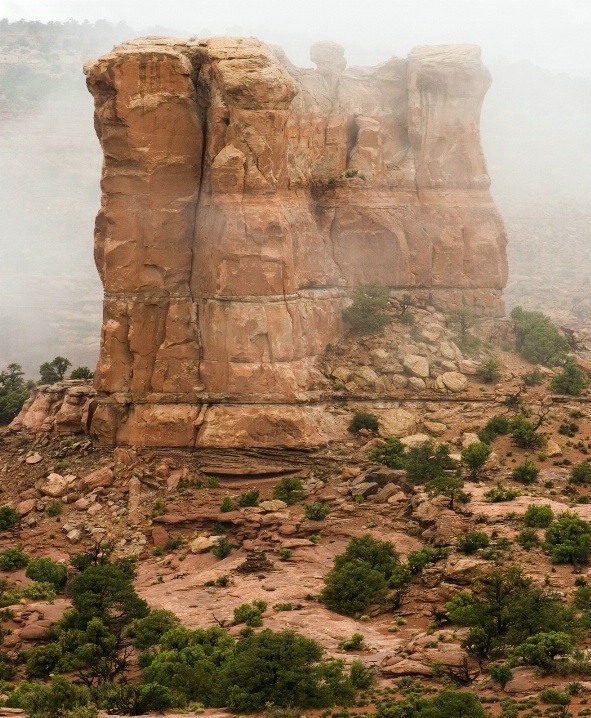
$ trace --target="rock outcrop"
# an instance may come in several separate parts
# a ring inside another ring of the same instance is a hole
[[[405,59],[394,58],[375,68],[346,68],[343,49],[332,43],[317,43],[310,54],[317,70],[296,69],[281,53],[254,39],[218,38],[195,42],[141,37],[86,65],[87,84],[95,99],[95,124],[104,154],[102,206],[96,221],[95,258],[105,291],[103,328],[90,421],[92,437],[104,443],[171,446],[296,446],[322,443],[330,434],[331,419],[321,404],[311,407],[304,402],[320,401],[328,382],[314,364],[327,346],[342,337],[341,312],[353,287],[375,280],[441,309],[464,303],[491,317],[502,313],[501,291],[506,282],[505,232],[492,200],[479,137],[479,112],[490,78],[475,46],[418,47]]]

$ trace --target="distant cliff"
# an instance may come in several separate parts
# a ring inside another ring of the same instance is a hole
[[[297,445],[316,442],[323,411],[298,405],[322,391],[324,379],[314,364],[327,345],[342,337],[341,312],[353,287],[375,280],[440,308],[466,304],[491,317],[503,314],[501,294],[507,278],[505,229],[491,198],[479,132],[480,107],[491,79],[475,46],[418,47],[405,59],[392,59],[376,68],[347,68],[342,47],[322,42],[311,48],[316,70],[295,69],[281,53],[254,39],[219,38],[194,42],[142,37],[85,66],[87,83],[95,99],[95,124],[104,154],[102,206],[96,221],[95,258],[105,291],[103,331],[95,384],[98,394],[91,416],[91,434],[105,442],[156,445]]]

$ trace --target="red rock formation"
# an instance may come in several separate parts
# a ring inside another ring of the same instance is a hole
[[[325,380],[314,366],[316,357],[342,335],[341,311],[351,287],[376,280],[442,307],[466,303],[491,316],[502,314],[501,292],[507,276],[504,227],[488,192],[489,180],[479,141],[479,110],[490,79],[476,46],[417,47],[406,60],[395,58],[377,67],[347,70],[342,47],[322,42],[311,48],[316,70],[295,69],[282,54],[253,39],[214,39],[192,42],[143,37],[85,66],[88,85],[95,99],[97,133],[104,152],[102,207],[96,221],[95,258],[105,288],[104,321],[95,385],[98,395],[91,423],[93,436],[105,442],[153,445],[296,445],[321,443],[330,431],[330,417],[320,408],[300,407],[298,403],[318,396]]]

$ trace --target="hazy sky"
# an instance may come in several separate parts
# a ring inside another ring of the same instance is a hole
[[[488,62],[501,57],[511,60],[529,60],[543,67],[561,70],[582,70],[591,73],[591,0],[288,0],[103,0],[0,0],[0,17],[43,21],[77,19],[123,21],[138,29],[156,25],[165,26],[185,35],[220,34],[256,35],[262,39],[282,43],[295,62],[302,64],[307,60],[306,46],[310,40],[333,39],[346,45],[348,60],[353,63],[373,63],[394,54],[403,55],[415,44],[468,42],[481,44]]]

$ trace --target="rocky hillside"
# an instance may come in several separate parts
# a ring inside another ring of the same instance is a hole
[[[536,368],[510,350],[511,331],[498,335],[501,373],[489,384],[478,375],[491,350],[485,343],[469,357],[458,348],[456,331],[435,311],[412,307],[413,324],[401,323],[397,304],[383,336],[335,344],[325,355],[322,368],[334,391],[333,413],[339,430],[324,447],[311,451],[247,449],[240,452],[205,448],[195,451],[95,447],[83,433],[68,436],[63,407],[69,407],[70,432],[82,418],[87,385],[80,381],[38,391],[35,411],[3,433],[0,445],[1,503],[14,508],[20,518],[12,528],[0,531],[0,551],[20,543],[23,553],[67,563],[73,555],[101,541],[112,541],[117,557],[134,556],[138,559],[135,588],[153,609],[171,609],[187,627],[223,626],[236,636],[243,627],[233,611],[260,600],[262,625],[275,631],[291,629],[320,642],[330,656],[374,668],[377,682],[355,710],[381,716],[385,700],[403,700],[410,680],[419,679],[414,691],[438,691],[450,684],[477,695],[493,716],[549,708],[547,689],[569,693],[571,716],[586,715],[588,663],[586,656],[554,658],[542,664],[510,636],[485,656],[468,638],[469,630],[454,607],[467,590],[483,597],[487,578],[518,565],[523,575],[522,600],[538,600],[552,623],[532,629],[534,636],[555,624],[567,636],[564,651],[574,642],[584,653],[589,643],[585,603],[589,556],[583,551],[572,565],[570,553],[553,553],[552,534],[543,524],[567,512],[582,519],[579,531],[591,531],[590,479],[591,419],[587,392],[579,397],[559,396],[548,389],[555,370],[541,370],[539,384],[527,387],[521,378]],[[396,599],[370,602],[361,610],[334,609],[323,592],[336,555],[344,553],[352,539],[367,536],[394,543],[403,565],[414,566]],[[24,597],[5,614],[3,650],[21,677],[23,649],[43,645],[72,599],[66,591],[52,602]],[[454,504],[443,485],[438,489],[428,481],[436,446],[448,445],[451,460],[463,461]],[[388,467],[379,460],[394,435],[407,453],[432,441],[427,464]],[[491,452],[475,474],[468,466],[466,448],[477,445],[487,426]],[[359,409],[375,414],[378,428],[346,431]],[[3,576],[23,592],[32,579],[6,562]],[[573,633],[566,619],[556,618],[576,595],[577,628]],[[518,417],[533,424],[536,438],[525,446],[514,419]],[[510,674],[501,689],[493,667],[502,664],[509,655]],[[394,387],[401,392],[399,401],[376,399],[376,394]],[[546,520],[532,519],[532,507],[545,507]],[[223,539],[230,552],[211,554]],[[480,326],[479,333],[489,337],[491,326]]]

